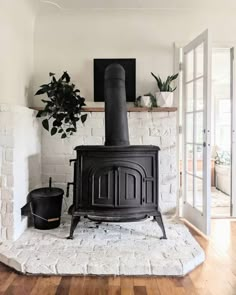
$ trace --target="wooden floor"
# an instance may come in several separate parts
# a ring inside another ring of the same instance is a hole
[[[60,294],[93,295],[175,295],[186,294],[191,295],[195,294],[204,295],[236,295],[236,221],[230,220],[213,220],[212,229],[212,234],[209,242],[195,232],[191,230],[193,234],[205,250],[207,258],[205,263],[183,278],[151,277],[41,277],[29,277],[17,274],[5,266],[0,264],[0,294],[15,294],[23,295],[28,294],[41,295]]]

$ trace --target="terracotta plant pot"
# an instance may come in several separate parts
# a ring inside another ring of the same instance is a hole
[[[156,95],[157,105],[161,107],[172,107],[173,105],[173,92],[156,92]]]

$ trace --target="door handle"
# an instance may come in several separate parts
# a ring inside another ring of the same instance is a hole
[[[206,147],[206,142],[203,142],[203,147]]]

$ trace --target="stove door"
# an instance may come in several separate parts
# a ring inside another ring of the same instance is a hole
[[[101,167],[95,171],[93,175],[92,176],[92,206],[109,207],[114,207],[115,205],[115,197],[116,179],[116,174],[114,168],[111,166],[104,166],[106,167]]]
[[[118,168],[118,183],[117,202],[119,207],[138,207],[142,204],[143,200],[142,195],[143,197],[143,177],[140,171],[139,171],[130,167],[122,166]]]

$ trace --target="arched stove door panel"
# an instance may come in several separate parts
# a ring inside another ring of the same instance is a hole
[[[145,179],[145,173],[140,166],[134,163],[126,162],[122,162],[116,163],[112,162],[110,163],[104,163],[100,165],[93,169],[90,174],[91,194],[92,202],[92,206],[105,207],[118,207],[122,208],[129,207],[139,207],[146,201],[145,194],[146,191],[145,186],[146,186]]]

